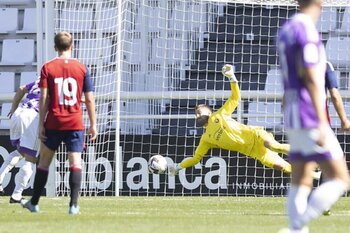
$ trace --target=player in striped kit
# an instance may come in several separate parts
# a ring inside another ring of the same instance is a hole
[[[95,106],[92,81],[86,66],[81,63],[76,59],[72,58],[73,40],[72,36],[67,32],[59,32],[54,37],[55,48],[58,53],[57,57],[45,63],[42,67],[40,77],[40,84],[41,92],[39,108],[39,137],[41,141],[39,162],[36,171],[33,195],[29,201],[23,204],[23,207],[34,213],[39,211],[39,200],[42,193],[47,182],[49,166],[60,144],[64,142],[68,152],[68,157],[70,168],[69,182],[70,190],[70,200],[68,213],[74,215],[79,213],[78,199],[80,190],[82,175],[81,153],[84,145],[84,129],[81,105],[82,94],[84,94],[86,107],[90,121],[90,126],[88,130],[90,137],[90,141],[95,140],[97,136]]]
[[[32,82],[24,86],[19,87],[13,99],[11,109],[7,116],[11,119],[10,137],[12,145],[18,149],[12,152],[11,152],[5,160],[0,169],[0,183],[1,185],[6,174],[25,156],[25,161],[22,167],[21,167],[17,176],[15,188],[10,198],[10,203],[20,203],[22,199],[22,193],[26,186],[33,172],[32,166],[37,160],[37,153],[40,143],[37,137],[38,131],[38,121],[39,119],[38,114],[39,108],[40,88],[38,87],[39,79],[34,82]],[[20,103],[25,94],[28,94],[21,104]],[[0,191],[3,189],[0,184]]]
[[[338,85],[337,80],[336,73],[333,66],[330,62],[326,62],[326,73],[325,77],[326,79],[325,83],[326,93],[328,92],[330,96],[331,102],[332,102],[334,107],[341,122],[341,129],[345,131],[350,131],[350,122],[347,117],[346,114],[344,107],[342,98],[338,90]],[[328,102],[326,102],[326,105],[327,117],[330,124],[332,126],[329,110]],[[327,216],[331,214],[331,213],[330,209],[327,210],[322,213]],[[324,180],[322,175],[321,174],[320,183],[323,183]]]
[[[279,33],[278,44],[280,61],[284,83],[285,98],[284,109],[284,118],[289,142],[291,146],[289,156],[292,166],[292,183],[288,195],[287,206],[289,222],[289,228],[279,232],[305,233],[309,232],[308,227],[309,222],[317,218],[326,210],[330,208],[349,187],[349,176],[346,164],[343,158],[343,151],[334,133],[330,127],[325,109],[326,98],[325,87],[326,56],[324,47],[315,26],[321,12],[323,0],[297,0],[301,11],[284,24]],[[311,174],[315,166],[315,162],[319,164],[326,181],[311,192],[313,184]]]
[[[326,90],[329,94],[334,107],[341,122],[341,126],[342,130],[346,131],[350,131],[350,122],[347,117],[346,114],[343,103],[342,98],[338,90],[338,85],[337,80],[336,73],[333,66],[330,62],[326,62],[326,72],[325,79],[326,77],[325,86]],[[328,103],[326,102],[327,107],[326,108],[328,120],[331,124],[331,121],[329,113]]]

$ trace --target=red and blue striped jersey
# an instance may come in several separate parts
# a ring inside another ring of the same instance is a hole
[[[48,129],[59,130],[84,130],[81,106],[81,97],[83,92],[88,92],[93,91],[93,84],[87,68],[76,59],[70,58],[71,59],[63,58],[56,58],[44,64],[41,70],[41,76],[39,87],[48,89],[49,100],[48,113],[44,126]]]

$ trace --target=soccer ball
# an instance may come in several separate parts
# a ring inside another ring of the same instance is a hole
[[[166,159],[162,156],[158,154],[153,156],[149,159],[148,166],[149,172],[153,174],[161,174],[165,172],[167,168],[167,163]]]

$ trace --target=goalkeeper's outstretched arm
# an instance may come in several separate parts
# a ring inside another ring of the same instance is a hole
[[[225,115],[231,115],[239,104],[241,98],[240,91],[237,78],[236,77],[233,71],[233,66],[228,64],[227,64],[222,67],[222,74],[230,81],[231,91],[232,93],[230,97],[225,103],[218,111]]]
[[[203,157],[202,156],[194,155],[193,157],[189,158],[188,158],[184,160],[180,163],[178,164],[174,164],[174,166],[173,167],[169,167],[169,173],[174,176],[175,175],[177,175],[180,170],[191,167],[195,166],[196,164],[200,162]]]
[[[233,70],[234,70],[233,66],[228,64],[226,64],[222,67],[222,71],[221,71],[224,76],[230,80],[230,82],[235,83],[239,82],[238,81],[237,78],[236,78]]]
[[[232,95],[218,111],[219,113],[219,111],[223,114],[227,115],[231,115],[237,106],[240,100],[240,91],[238,86],[238,82],[233,71],[233,66],[227,64],[222,67],[222,71],[221,71],[224,76],[225,77],[229,79],[231,84]],[[170,167],[169,168],[169,172],[171,175],[175,175],[182,169],[194,166],[202,159],[210,148],[210,145],[206,142],[201,140],[201,141],[198,146],[193,157],[186,159],[179,164],[175,164],[174,166]]]
[[[169,167],[169,173],[172,175],[176,175],[182,169],[183,169],[195,166],[198,162],[199,163],[208,151],[210,148],[210,146],[206,143],[201,141],[198,146],[195,152],[193,157],[188,158],[184,159],[181,163],[177,164],[176,163],[173,167]]]
[[[192,167],[194,166],[201,161],[203,157],[198,155],[194,155],[193,157],[183,160],[179,165],[179,168],[182,169]]]

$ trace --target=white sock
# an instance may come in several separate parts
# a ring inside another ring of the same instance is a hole
[[[32,165],[33,167],[33,163],[29,162],[30,161],[25,161],[23,165],[16,176],[15,183],[16,185],[11,197],[16,200],[21,200],[22,198],[22,193],[23,191],[26,187],[31,176],[32,176],[33,170]]]
[[[19,161],[19,160],[23,158],[20,153],[16,150],[12,152],[11,152],[5,159],[0,169],[0,183],[1,185],[5,176]]]
[[[290,229],[301,229],[300,224],[300,219],[302,215],[303,215],[307,208],[308,201],[308,197],[311,191],[311,188],[307,186],[301,185],[302,186],[292,185],[291,186],[290,190],[289,188],[287,203],[287,209]]]
[[[329,210],[334,203],[343,195],[347,188],[347,185],[342,181],[337,179],[333,179],[326,182],[322,184],[311,193],[308,204],[307,208],[305,212],[301,218],[301,224],[305,225],[309,223],[310,221],[315,219],[319,217],[325,210]]]

